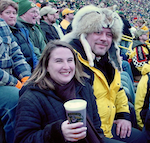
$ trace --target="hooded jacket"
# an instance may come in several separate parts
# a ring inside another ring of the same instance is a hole
[[[123,119],[130,120],[130,116],[129,112],[128,101],[125,92],[121,86],[121,78],[120,73],[116,68],[115,70],[110,62],[109,63],[108,57],[109,56],[105,55],[104,61],[99,61],[98,65],[94,64],[94,68],[90,66],[85,53],[83,47],[81,43],[78,39],[75,39],[69,43],[73,46],[77,53],[78,58],[84,67],[85,72],[90,75],[90,78],[89,83],[93,86],[94,94],[95,95],[98,108],[98,112],[100,116],[102,124],[101,127],[103,130],[106,137],[111,138],[113,137],[111,131],[114,119]],[[106,70],[107,68],[111,71],[110,72],[108,75],[105,70],[103,72],[100,68],[99,64],[102,64],[99,62],[104,62],[106,63],[101,66],[105,66]],[[108,65],[109,67],[106,66]]]
[[[131,68],[133,72],[133,76],[137,76],[141,75],[141,71],[144,65],[147,64],[148,64],[148,63],[150,59],[150,51],[146,44],[141,42],[138,40],[134,40],[133,43],[132,47],[132,51],[129,55],[129,60],[128,60],[131,66]]]
[[[16,19],[23,24],[29,31],[29,35],[30,39],[34,46],[34,51],[37,56],[38,60],[40,58],[41,54],[46,46],[46,43],[44,42],[44,38],[42,34],[37,27],[33,24],[28,23],[19,17]]]
[[[31,85],[27,85],[27,86],[22,88],[20,92],[20,97],[16,113],[16,121],[15,138],[14,143],[24,143],[22,142],[31,143],[65,143],[65,140],[62,133],[61,129],[61,125],[63,121],[67,120],[65,111],[64,106],[63,107],[64,102],[61,98],[56,95],[54,91],[50,90],[44,90],[39,88],[39,87]],[[103,131],[100,127],[101,124],[99,116],[97,112],[97,107],[93,93],[92,89],[88,83],[85,83],[85,86],[81,85],[81,83],[77,82],[76,82],[75,86],[76,94],[76,98],[81,99],[83,99],[87,101],[87,112],[95,128],[99,134],[99,135],[103,135]]]

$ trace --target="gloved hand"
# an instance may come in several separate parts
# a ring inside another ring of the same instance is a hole
[[[29,76],[25,76],[27,77],[23,77],[21,80],[22,83],[25,83],[29,78]]]
[[[22,78],[20,83],[19,79],[15,87],[18,87],[16,88],[21,89],[25,82],[28,80],[29,76]]]

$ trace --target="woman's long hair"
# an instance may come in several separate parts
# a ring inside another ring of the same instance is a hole
[[[45,48],[42,54],[38,64],[34,71],[33,71],[32,75],[28,81],[27,82],[27,83],[32,82],[37,85],[42,89],[53,89],[54,91],[54,86],[51,80],[50,79],[50,75],[47,71],[48,64],[49,60],[51,54],[54,49],[62,47],[70,49],[74,57],[75,67],[75,76],[76,80],[83,84],[83,77],[85,77],[89,78],[89,76],[82,70],[82,66],[78,60],[76,56],[76,54],[71,45],[65,42],[58,40],[53,40],[55,41],[50,41]]]

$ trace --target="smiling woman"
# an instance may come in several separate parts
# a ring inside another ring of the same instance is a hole
[[[40,59],[38,64],[31,77],[23,88],[20,92],[20,97],[19,102],[16,113],[16,125],[15,138],[14,143],[22,142],[39,143],[43,142],[44,143],[48,142],[59,143],[64,143],[67,141],[76,142],[85,143],[90,143],[94,142],[99,143],[103,142],[103,132],[100,127],[100,119],[97,110],[95,99],[93,94],[92,89],[88,82],[86,82],[88,75],[82,71],[82,68],[79,62],[73,49],[70,45],[65,42],[60,41],[52,41],[48,43]],[[87,100],[87,126],[83,128],[83,122],[79,122],[70,124],[66,116],[65,110],[63,105],[66,101],[77,98]]]

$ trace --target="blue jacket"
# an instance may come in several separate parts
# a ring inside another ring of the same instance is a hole
[[[33,70],[37,64],[38,62],[36,55],[35,55],[33,47],[34,47],[29,38],[29,33],[27,29],[19,22],[17,22],[15,26],[10,26],[10,28],[15,38],[15,40],[18,44],[20,46],[21,50],[24,55],[24,56],[26,59],[26,60],[31,67],[32,69],[33,72]]]
[[[61,131],[61,123],[67,119],[66,117],[65,110],[63,106],[63,101],[60,97],[56,96],[54,92],[51,90],[42,90],[39,88],[31,85],[31,86],[28,85],[27,87],[23,87],[20,92],[21,97],[20,97],[16,113],[16,119],[15,138],[14,143],[24,143],[22,142],[29,143],[64,143],[65,141]],[[102,135],[103,133],[102,129],[100,128],[101,124],[99,116],[97,112],[97,108],[94,95],[93,94],[91,86],[87,83],[85,83],[85,86],[81,85],[78,81],[76,87],[76,98],[86,99],[87,103],[87,112],[96,129],[98,133]]]
[[[23,78],[23,77],[30,76],[31,74],[31,69],[27,62],[26,62],[24,57],[21,51],[19,46],[18,45],[14,40],[14,37],[9,27],[4,20],[0,19],[0,86],[16,86],[17,82]]]

